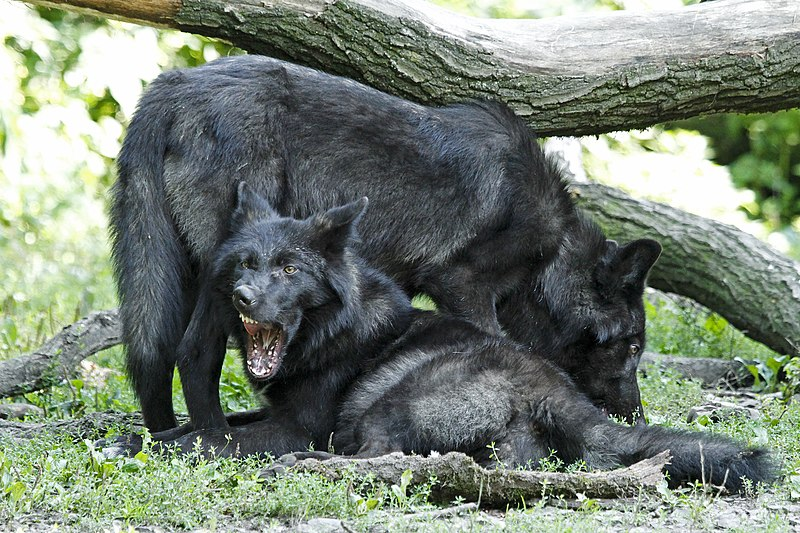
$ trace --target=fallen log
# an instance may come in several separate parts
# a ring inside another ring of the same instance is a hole
[[[665,452],[627,467],[610,471],[569,473],[498,468],[494,469],[483,468],[466,455],[454,452],[426,457],[396,453],[374,458],[363,459],[348,457],[335,457],[327,460],[305,459],[296,462],[281,472],[299,473],[313,473],[335,481],[354,475],[390,485],[401,485],[401,478],[407,470],[412,474],[407,486],[429,485],[431,501],[450,502],[459,497],[471,502],[479,502],[481,506],[500,507],[550,496],[572,499],[581,497],[592,498],[609,498],[632,497],[644,492],[653,492],[664,479],[663,469],[670,459],[669,452]],[[262,473],[262,477],[272,477],[275,471],[268,469]],[[288,460],[291,456],[286,456],[277,462]]]
[[[117,310],[113,309],[93,313],[75,323],[65,327],[57,334],[32,353],[0,362],[0,397],[14,396],[49,387],[75,375],[76,368],[83,359],[98,352],[121,343],[121,330]]]

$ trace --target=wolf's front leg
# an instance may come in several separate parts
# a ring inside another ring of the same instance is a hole
[[[188,433],[172,441],[181,453],[188,453],[195,451],[206,457],[242,457],[254,455],[278,457],[287,453],[307,450],[314,445],[314,439],[306,430],[297,424],[288,421],[282,422],[271,419],[261,421],[225,429],[202,429]]]
[[[222,366],[225,354],[227,337],[219,316],[219,310],[214,306],[211,287],[207,283],[203,289],[183,338],[178,348],[178,368],[180,375],[188,412],[194,428],[214,428],[225,429],[228,425],[220,403],[219,386]]]

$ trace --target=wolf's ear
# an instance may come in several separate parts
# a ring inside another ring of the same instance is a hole
[[[649,239],[639,239],[621,247],[611,246],[607,247],[607,254],[603,261],[598,265],[597,280],[600,286],[608,292],[623,291],[629,294],[640,294],[644,291],[644,287],[648,273],[655,263],[663,249],[657,241]]]
[[[367,196],[358,200],[329,210],[312,218],[312,224],[316,231],[314,243],[321,252],[328,254],[341,254],[346,247],[350,244],[356,233],[355,229],[356,225],[366,209],[368,202]]]
[[[246,223],[256,220],[273,218],[279,216],[266,199],[253,190],[245,181],[239,183],[237,195],[237,204],[233,214],[233,221],[236,226],[240,226]]]

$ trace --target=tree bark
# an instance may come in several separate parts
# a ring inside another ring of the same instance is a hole
[[[27,0],[32,4],[78,10],[225,39],[248,51],[273,56],[356,79],[393,94],[424,103],[439,104],[473,98],[499,99],[508,103],[542,135],[582,135],[632,129],[706,113],[731,111],[750,112],[784,109],[800,105],[800,29],[796,0],[719,0],[678,9],[642,13],[622,11],[535,20],[479,19],[461,16],[425,2],[413,0],[149,0],[140,3],[121,0]]]
[[[545,495],[573,499],[581,495],[590,498],[613,498],[637,496],[643,491],[653,491],[658,484],[664,480],[663,468],[671,460],[667,451],[626,468],[603,472],[571,473],[508,469],[484,469],[466,455],[454,452],[426,457],[397,453],[369,459],[337,457],[324,461],[309,459],[298,461],[287,470],[292,473],[301,472],[318,474],[335,481],[351,475],[370,478],[382,483],[400,485],[402,473],[410,469],[412,476],[409,487],[430,484],[432,501],[450,502],[457,498],[487,506],[504,508],[508,505],[540,499]]]
[[[681,211],[662,204],[635,199],[615,189],[596,184],[575,184],[574,189],[577,203],[591,213],[610,238],[626,241],[643,237],[654,238],[663,244],[664,250],[649,276],[648,284],[658,289],[687,296],[716,311],[748,336],[781,353],[800,355],[800,265],[784,257],[754,237],[731,226]]]
[[[109,430],[116,427],[125,428],[131,428],[130,431],[136,431],[143,427],[143,421],[139,413],[110,412],[90,413],[78,419],[68,419],[38,423],[32,423],[0,420],[0,442],[7,439],[31,439],[43,434],[66,434],[76,439],[95,439],[103,437]]]
[[[87,357],[102,350],[119,344],[121,332],[117,309],[92,313],[87,317],[65,328],[38,349],[30,354],[10,359],[0,362],[0,397],[14,396],[51,386],[75,374],[75,369],[80,362]]]

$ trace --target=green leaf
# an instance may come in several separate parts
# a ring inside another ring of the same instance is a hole
[[[26,486],[23,482],[17,481],[7,488],[6,492],[9,496],[12,503],[15,503],[20,500],[26,490]]]

